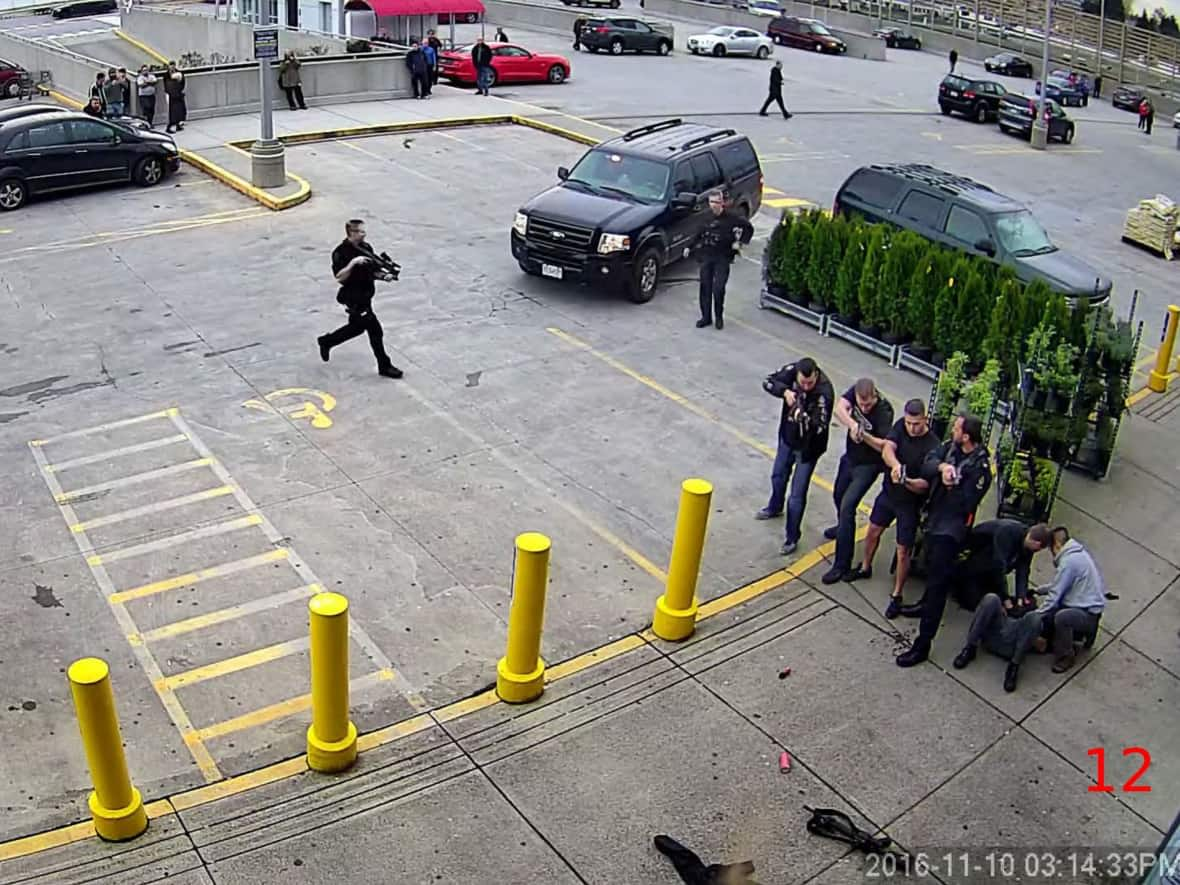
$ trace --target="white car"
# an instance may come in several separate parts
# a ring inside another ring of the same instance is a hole
[[[1177,112],[1173,118],[1173,124],[1174,128],[1180,129],[1180,112]]]
[[[688,36],[688,49],[694,54],[710,54],[718,57],[728,55],[748,55],[763,59],[767,58],[773,50],[773,42],[768,36],[749,28],[729,26],[718,26],[704,34]]]
[[[746,11],[752,15],[768,17],[777,17],[784,12],[776,0],[748,0],[746,7]]]

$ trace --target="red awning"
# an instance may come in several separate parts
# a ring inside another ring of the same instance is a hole
[[[365,0],[368,6],[380,17],[453,15],[462,16],[473,14],[482,15],[486,11],[481,0]]]

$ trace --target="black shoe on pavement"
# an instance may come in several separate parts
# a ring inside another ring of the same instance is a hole
[[[768,115],[769,114],[765,111],[760,111],[758,116],[767,117]]]
[[[718,316],[715,321],[715,328],[718,330],[722,330],[724,327],[724,321],[722,317]]]
[[[870,566],[867,570],[860,563],[851,569],[845,577],[845,581],[853,582],[859,580],[869,580],[872,576],[872,570]]]
[[[902,597],[898,596],[890,596],[889,602],[884,612],[884,618],[891,620],[896,619],[900,614],[903,603]]]
[[[317,342],[321,358],[325,362],[329,362],[330,352],[330,346],[326,344],[323,337],[318,337]]]
[[[838,533],[838,525],[832,526],[825,529],[823,535],[826,540],[835,540]]]
[[[698,329],[707,327],[713,325],[712,320],[701,318],[695,324]]]
[[[1019,664],[1010,661],[1007,666],[1004,678],[1003,685],[1005,692],[1010,693],[1014,692],[1017,686],[1017,682],[1019,670]]]
[[[958,670],[965,669],[976,656],[976,650],[975,646],[965,646],[953,660],[953,667]]]
[[[784,114],[784,120],[788,120],[792,118],[794,116],[792,113],[788,112]]]
[[[924,605],[924,597],[913,603],[903,604],[900,608],[900,614],[905,617],[910,618],[920,618]]]
[[[389,378],[396,379],[401,379],[404,374],[402,370],[395,366],[384,367],[379,369],[379,375]]]
[[[754,518],[760,521],[779,518],[783,515],[782,511],[777,512],[773,512],[766,508],[763,508],[756,513]]]
[[[834,566],[826,573],[821,578],[822,583],[826,585],[830,585],[838,583],[845,579],[846,575],[846,570],[838,566]]]
[[[895,660],[896,664],[900,667],[907,668],[915,666],[928,660],[930,647],[928,643],[919,638],[914,643],[910,649],[898,655]]]

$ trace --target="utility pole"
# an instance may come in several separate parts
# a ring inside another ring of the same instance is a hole
[[[1052,0],[1045,0],[1046,6],[1043,39],[1042,67],[1037,108],[1037,116],[1033,124],[1031,134],[1031,147],[1040,150],[1046,150],[1048,138],[1048,130],[1046,117],[1047,103],[1047,79],[1050,62],[1050,44],[1052,24]]]
[[[273,27],[261,28],[256,25],[253,32],[254,54],[259,66],[260,90],[260,138],[251,146],[251,179],[254,186],[264,188],[280,188],[286,183],[285,164],[285,149],[281,141],[275,139],[273,125],[274,78],[270,63],[279,57],[278,29]],[[261,0],[259,0],[256,22],[261,19]]]

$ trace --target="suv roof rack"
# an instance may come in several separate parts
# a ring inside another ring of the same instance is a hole
[[[877,166],[875,168],[896,174],[913,181],[917,181],[953,194],[959,194],[969,191],[983,191],[989,193],[994,193],[992,188],[973,179],[955,174],[926,164],[890,164]]]
[[[629,141],[660,131],[683,125],[683,121],[679,118],[675,118],[654,123],[639,127],[625,133],[621,138],[625,141]]]
[[[715,140],[730,137],[737,134],[735,130],[731,129],[725,129],[712,132],[693,138],[681,145],[680,150],[685,151],[707,144]]]

